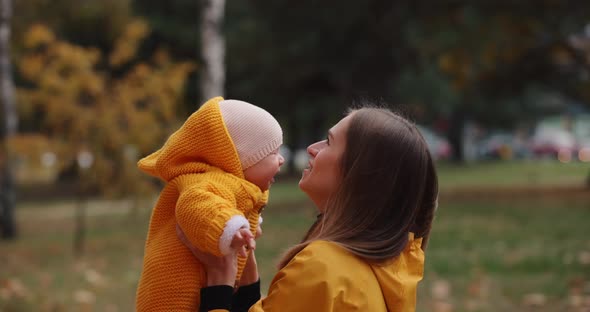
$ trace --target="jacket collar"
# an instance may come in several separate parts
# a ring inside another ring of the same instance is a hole
[[[419,281],[422,280],[424,271],[424,253],[421,248],[422,238],[415,238],[414,233],[410,232],[408,236],[408,243],[402,253],[395,259],[384,265],[370,265],[381,287],[386,304],[389,311],[415,311],[417,286]]]

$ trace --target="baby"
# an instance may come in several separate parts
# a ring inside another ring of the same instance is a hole
[[[176,226],[180,227],[191,244],[202,251],[219,256],[228,254],[234,248],[239,249],[237,281],[240,279],[247,257],[243,247],[255,234],[260,221],[260,214],[267,202],[269,187],[284,161],[279,152],[283,135],[281,127],[274,117],[263,109],[245,102],[217,97],[208,101],[188,118],[182,127],[170,136],[161,149],[139,161],[139,168],[151,175],[158,177],[166,182],[151,217],[145,248],[143,269],[137,290],[136,311],[197,311],[199,307],[199,291],[206,281],[205,271],[189,250],[177,237]]]

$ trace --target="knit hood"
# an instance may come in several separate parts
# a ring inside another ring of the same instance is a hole
[[[216,97],[209,100],[186,120],[182,127],[170,136],[161,149],[138,161],[139,168],[149,174],[168,182],[180,175],[207,172],[211,166],[219,168],[240,178],[244,178],[241,164],[236,149],[226,128],[219,107],[219,102],[223,101],[223,97]]]
[[[370,265],[377,279],[380,286],[387,305],[388,311],[414,311],[416,304],[417,284],[423,278],[424,264],[424,253],[421,248],[422,238],[415,239],[413,233],[409,233],[409,241],[404,251],[391,263],[383,265]]]

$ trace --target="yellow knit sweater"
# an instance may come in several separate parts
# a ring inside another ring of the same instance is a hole
[[[217,96],[206,103],[185,122],[183,126],[170,137],[161,149],[139,161],[139,166],[142,170],[167,182],[152,213],[145,249],[143,268],[137,291],[136,311],[197,311],[199,304],[199,291],[206,279],[204,270],[186,246],[178,240],[175,229],[176,224],[180,225],[189,241],[200,250],[217,255],[227,252],[233,234],[243,221],[248,226],[254,235],[258,225],[260,211],[267,201],[268,192],[263,192],[255,185],[245,180],[237,152],[224,124],[218,105],[222,98]],[[241,275],[246,259],[239,258],[237,280]]]

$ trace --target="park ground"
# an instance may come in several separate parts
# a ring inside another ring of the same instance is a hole
[[[590,190],[584,185],[590,166],[583,163],[527,162],[511,162],[461,166],[439,165],[441,191],[440,204],[426,256],[425,277],[419,286],[418,311],[588,311],[590,307]],[[17,216],[20,237],[12,242],[0,242],[0,311],[133,311],[134,295],[142,264],[143,246],[154,197],[138,201],[95,198],[85,200],[87,232],[82,255],[74,255],[73,240],[75,213],[80,201],[64,198],[45,200],[27,198],[19,201]],[[285,248],[298,241],[316,214],[313,206],[297,188],[296,179],[280,178],[272,191],[270,204],[265,211],[264,234],[259,240],[257,251],[263,286],[266,290],[274,273],[277,259]]]

